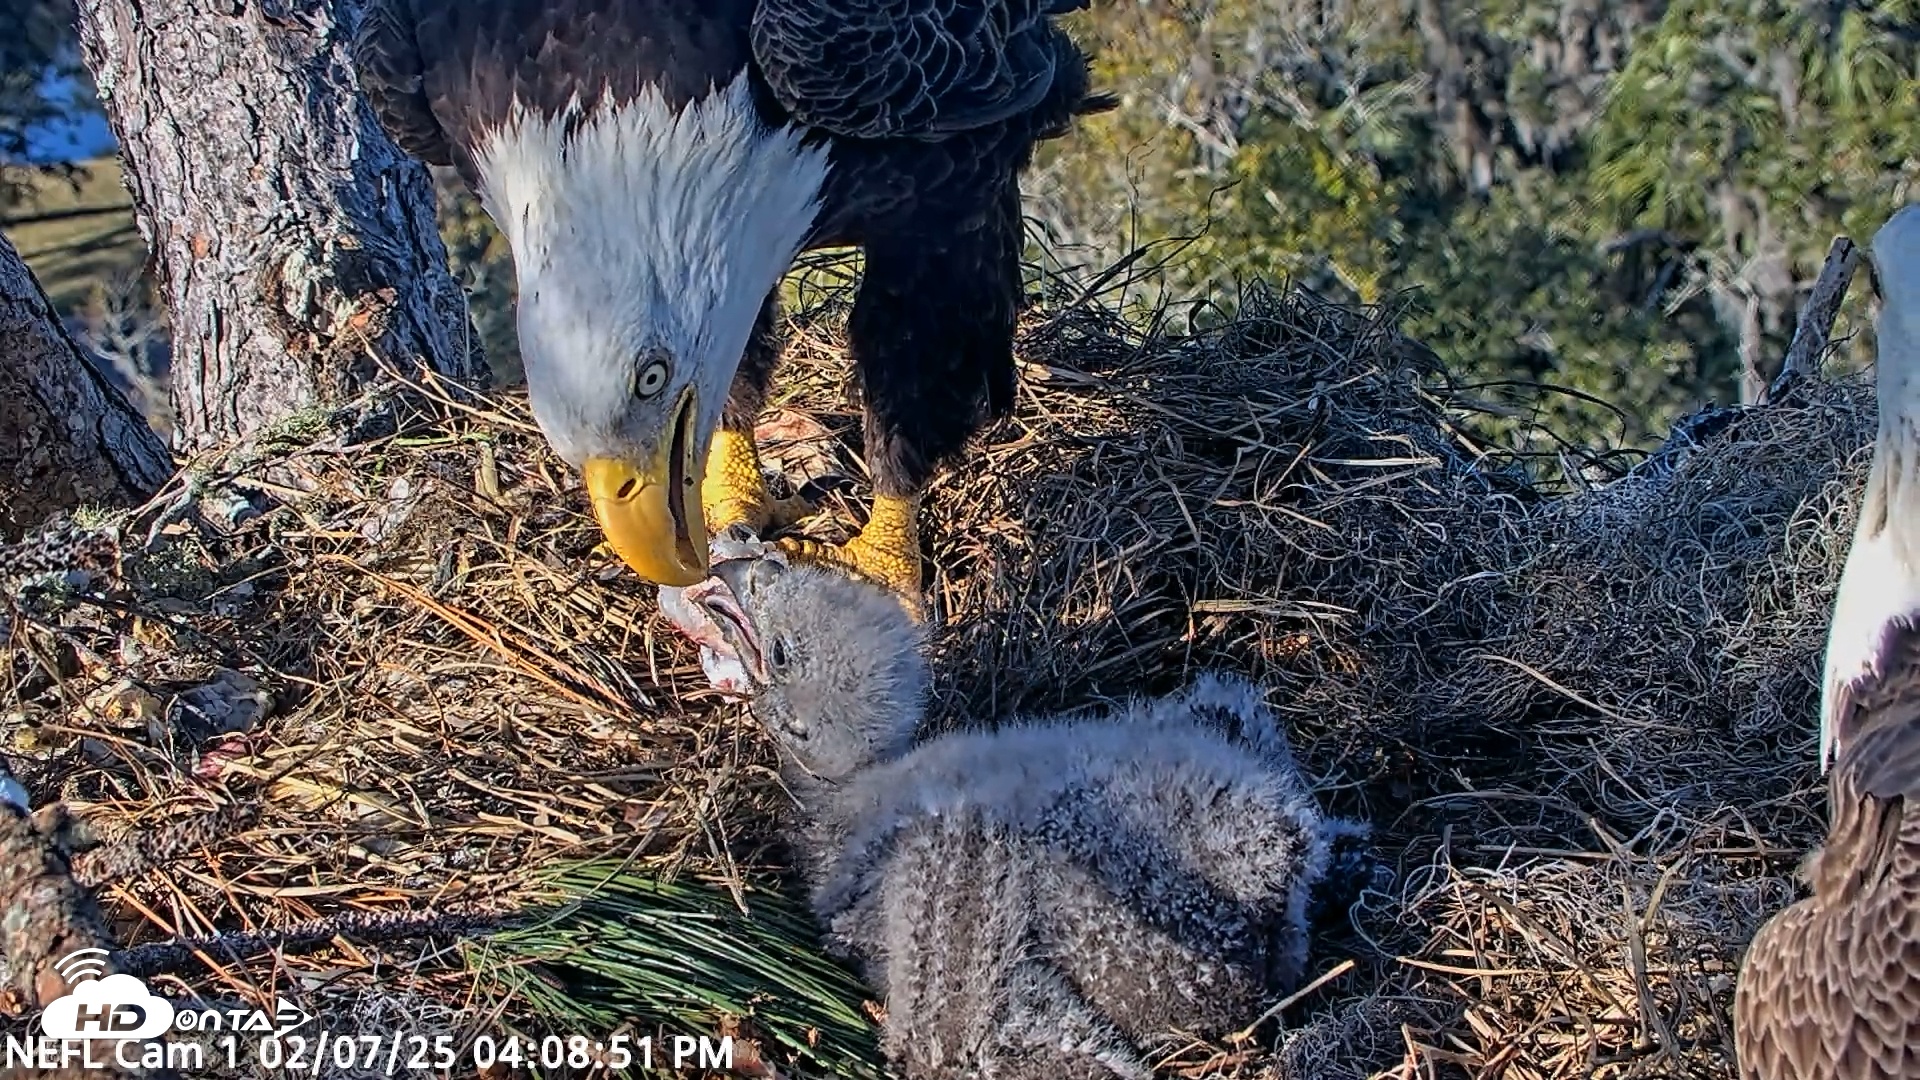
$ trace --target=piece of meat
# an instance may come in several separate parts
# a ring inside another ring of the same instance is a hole
[[[707,579],[685,588],[663,587],[659,590],[659,609],[668,622],[699,647],[700,662],[711,686],[730,699],[743,700],[751,696],[753,682],[750,667],[759,661],[749,642],[728,634],[716,616],[727,617],[737,635],[748,635],[751,629],[720,569],[724,564],[769,559],[785,564],[785,556],[776,545],[761,542],[737,526],[710,541],[709,550],[712,571]],[[748,645],[744,656],[741,645]]]
[[[669,623],[698,646],[701,665],[711,686],[729,698],[743,699],[749,696],[751,685],[749,677],[739,655],[699,600],[714,589],[726,590],[725,582],[711,576],[705,581],[684,588],[662,587],[659,592],[659,608]]]

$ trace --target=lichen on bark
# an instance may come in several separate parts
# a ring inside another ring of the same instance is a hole
[[[14,538],[52,515],[87,504],[118,505],[142,500],[170,476],[173,466],[165,446],[144,419],[91,363],[57,318],[53,306],[9,242],[0,235],[0,539]]]
[[[461,289],[447,271],[429,174],[387,139],[359,94],[346,53],[353,3],[321,0],[268,0],[245,4],[205,0],[80,0],[82,44],[121,147],[139,221],[171,311],[176,438],[188,450],[224,445],[302,411],[349,403],[382,381],[382,363],[407,372],[422,364],[456,380],[478,385],[486,378]]]

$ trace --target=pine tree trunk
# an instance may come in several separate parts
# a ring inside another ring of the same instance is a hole
[[[468,320],[464,295],[448,273],[429,174],[386,138],[357,91],[345,53],[352,3],[343,0],[79,0],[82,43],[127,166],[126,175],[171,313],[176,442],[190,450],[225,443],[312,408],[344,405],[382,381],[379,360],[411,373],[422,361],[438,372],[479,385],[485,372]]]
[[[0,538],[14,538],[53,514],[86,503],[122,505],[143,499],[172,474],[172,463],[163,443],[129,402],[91,364],[58,320],[52,305],[10,243],[0,235]]]

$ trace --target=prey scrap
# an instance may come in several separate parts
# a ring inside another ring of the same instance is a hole
[[[701,665],[714,689],[732,700],[748,699],[755,681],[765,681],[767,664],[752,634],[738,596],[753,573],[777,573],[788,566],[787,556],[774,544],[763,542],[742,526],[735,525],[709,543],[711,570],[709,578],[686,587],[662,586],[659,591],[659,609],[673,626],[698,646]]]

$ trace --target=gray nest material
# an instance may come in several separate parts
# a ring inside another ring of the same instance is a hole
[[[786,783],[802,805],[793,833],[831,949],[857,961],[885,998],[888,1055],[909,1077],[1152,1077],[1147,1056],[1178,1032],[1217,1040],[1261,1017],[1263,1008],[1300,983],[1307,960],[1309,899],[1326,877],[1337,843],[1361,838],[1363,826],[1323,816],[1258,688],[1239,679],[1205,675],[1181,693],[1098,714],[1029,720],[988,731],[955,732],[918,744],[928,678],[920,631],[891,593],[829,571],[716,553],[716,578],[669,602],[693,601],[706,617],[691,629],[736,660],[751,689],[755,716],[781,746]]]

